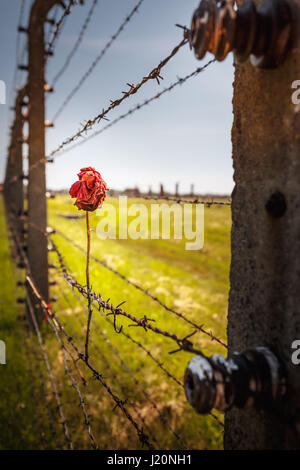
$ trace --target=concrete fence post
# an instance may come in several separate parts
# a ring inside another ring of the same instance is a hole
[[[44,25],[47,19],[47,15],[50,9],[57,3],[62,3],[57,0],[35,0],[31,9],[28,31],[28,52],[29,56],[28,71],[28,85],[29,107],[28,121],[29,123],[29,165],[28,200],[28,257],[33,279],[42,296],[47,300],[49,295],[48,288],[48,265],[47,240],[41,231],[46,231],[47,225],[46,188],[45,161],[45,127],[45,92],[44,88],[45,82],[45,52]]]
[[[235,186],[232,197],[232,240],[231,283],[229,303],[228,332],[229,352],[240,351],[259,346],[266,346],[272,349],[282,361],[287,373],[288,392],[285,402],[284,418],[265,411],[258,411],[253,408],[242,410],[234,408],[226,413],[225,436],[225,449],[300,449],[300,365],[292,364],[293,342],[300,339],[300,106],[293,98],[293,83],[300,78],[300,44],[297,36],[292,52],[279,68],[263,70],[254,67],[248,62],[235,66],[234,97],[233,101],[234,121],[232,134],[234,177]],[[300,32],[300,0],[292,0],[296,23],[295,33]]]

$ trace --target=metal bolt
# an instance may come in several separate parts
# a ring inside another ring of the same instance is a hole
[[[255,406],[266,409],[279,405],[286,393],[286,381],[282,365],[273,352],[266,347],[258,347],[240,354],[235,353],[227,359],[219,355],[214,355],[209,358],[198,356],[193,357],[189,363],[185,372],[184,386],[187,399],[197,412],[205,415],[213,409],[224,411],[233,406],[240,408]]]

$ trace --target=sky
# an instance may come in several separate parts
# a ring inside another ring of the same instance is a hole
[[[233,175],[231,149],[233,59],[231,54],[224,62],[212,64],[202,73],[86,143],[56,158],[54,164],[47,164],[47,185],[50,190],[68,188],[77,178],[78,171],[84,166],[93,166],[100,172],[110,188],[121,189],[138,186],[142,191],[152,190],[157,191],[161,182],[167,191],[173,191],[177,181],[181,193],[188,192],[192,183],[196,193],[230,194],[233,188]],[[176,23],[189,26],[193,12],[198,5],[198,0],[144,0],[139,10],[56,121],[54,128],[47,129],[46,142],[46,155],[79,129],[82,123],[98,114],[113,100],[122,97],[122,91],[128,90],[127,83],[136,83],[153,69],[182,40],[182,30],[176,27]],[[51,120],[63,101],[137,2],[137,0],[99,0],[83,41],[66,72],[56,84],[54,92],[46,95],[46,119]],[[13,80],[16,62],[16,49],[21,57],[27,35],[17,35],[17,28],[22,0],[0,0],[0,80],[4,80],[7,90],[7,105],[0,104],[0,182],[4,177],[9,128],[14,114],[8,108],[13,102],[15,93]],[[210,60],[212,56],[208,54],[201,62],[196,59],[192,50],[186,44],[162,71],[163,79],[159,86],[155,80],[150,81],[138,92],[109,114],[111,120],[168,86],[179,77],[183,77]],[[75,5],[66,20],[56,43],[54,56],[47,60],[46,79],[50,84],[72,48],[93,0],[86,0],[84,6]],[[32,0],[25,0],[25,11],[22,23],[26,27]],[[26,72],[17,72],[17,86],[22,86],[26,80]],[[93,128],[97,130],[108,123],[103,121]],[[60,7],[58,17],[63,13]],[[26,54],[22,61],[26,64]]]

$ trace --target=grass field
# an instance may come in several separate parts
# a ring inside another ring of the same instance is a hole
[[[167,304],[225,340],[230,257],[230,207],[212,207],[205,209],[205,243],[201,251],[185,251],[184,240],[101,240],[92,231],[92,254],[120,272],[129,279],[142,286]],[[104,317],[94,308],[92,323],[90,353],[91,361],[119,397],[127,400],[127,407],[152,442],[164,449],[180,449],[182,445],[162,422],[153,405],[153,401],[172,429],[184,439],[187,449],[222,449],[222,427],[210,416],[200,416],[195,413],[185,399],[184,391],[163,373],[145,353],[121,334],[117,334]],[[1,391],[0,420],[7,425],[1,432],[0,448],[45,448],[66,447],[59,425],[55,425],[54,433],[50,431],[45,401],[49,399],[49,405],[56,414],[49,386],[46,382],[47,399],[41,395],[41,381],[32,357],[27,357],[35,340],[26,341],[22,323],[18,318],[23,308],[16,305],[16,296],[20,294],[15,288],[14,279],[20,279],[20,274],[11,263],[4,218],[3,205],[1,201],[1,246],[0,257],[5,274],[0,286],[0,336],[7,344],[7,366],[1,366]],[[114,404],[104,388],[81,366],[87,385],[80,384],[92,422],[92,429],[101,449],[129,449],[142,448],[135,431],[120,410],[114,408]],[[124,309],[138,317],[145,315],[155,320],[157,326],[183,337],[193,331],[191,327],[96,262],[91,259],[90,274],[93,291],[101,293],[104,300],[110,299],[114,306],[126,300]],[[50,326],[43,323],[42,330],[75,448],[89,448],[90,444],[78,404],[78,398],[64,373],[63,357]],[[50,278],[58,283],[51,289],[51,296],[57,296],[58,300],[54,306],[57,316],[83,351],[85,332],[86,308],[54,268],[50,270]],[[185,352],[169,355],[174,348],[172,341],[143,329],[130,327],[130,321],[120,317],[116,323],[151,351],[156,358],[181,382],[190,354]],[[66,219],[63,215],[78,212],[68,196],[59,196],[49,202],[49,225],[57,229],[85,249],[86,242],[85,219]],[[53,239],[63,254],[65,262],[80,283],[85,284],[85,255],[57,233]],[[194,337],[195,345],[209,354],[226,351],[206,336],[198,332]],[[135,383],[120,362],[115,350],[130,368],[142,387]],[[91,217],[91,226],[95,231],[100,217],[94,213]],[[107,202],[117,206],[117,199],[108,198]],[[151,396],[151,402],[146,398],[142,388]],[[57,262],[56,255],[51,253],[51,261]],[[141,417],[148,424],[145,428]]]

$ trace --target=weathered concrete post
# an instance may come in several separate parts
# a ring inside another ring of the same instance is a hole
[[[44,97],[45,71],[45,51],[44,26],[49,10],[57,3],[61,3],[57,0],[35,0],[31,9],[28,33],[28,41],[29,64],[28,79],[29,113],[28,117],[29,123],[29,175],[28,198],[28,257],[31,269],[31,273],[35,283],[43,297],[48,300],[48,268],[47,241],[41,231],[46,231],[47,225],[46,191],[45,162],[43,159],[45,156],[45,101]]]
[[[13,186],[15,202],[15,207],[16,213],[19,217],[23,213],[24,207],[24,197],[23,180],[21,176],[23,175],[23,130],[25,119],[22,113],[22,109],[24,104],[24,99],[27,94],[27,86],[26,86],[19,90],[16,101],[16,105],[15,132],[15,147],[13,157],[13,162],[17,179]],[[17,225],[17,229],[19,236],[22,241],[23,235],[24,222],[22,218],[18,217]]]
[[[16,217],[17,217],[23,212],[23,182],[22,178],[23,170],[23,161],[22,146],[24,118],[22,114],[22,109],[24,97],[26,96],[27,90],[26,86],[19,90],[16,97],[14,109],[15,111],[15,117],[11,132],[11,137],[7,165],[7,169],[4,187],[8,211],[13,210]],[[20,237],[22,238],[22,234],[23,222],[22,218],[17,218],[17,223],[17,229]]]
[[[300,449],[300,365],[293,365],[291,358],[293,341],[300,338],[300,122],[300,105],[292,104],[292,83],[300,77],[300,44],[298,36],[292,51],[285,62],[276,69],[264,70],[254,68],[249,62],[236,66],[233,98],[234,120],[232,135],[234,176],[235,186],[232,199],[232,240],[231,285],[229,302],[228,337],[230,352],[241,351],[258,346],[270,346],[283,362],[288,375],[288,392],[285,414],[287,421],[270,413],[256,411],[254,407],[246,410],[232,409],[226,413],[225,449]],[[290,4],[295,6],[296,32],[300,32],[300,0],[293,0]]]

